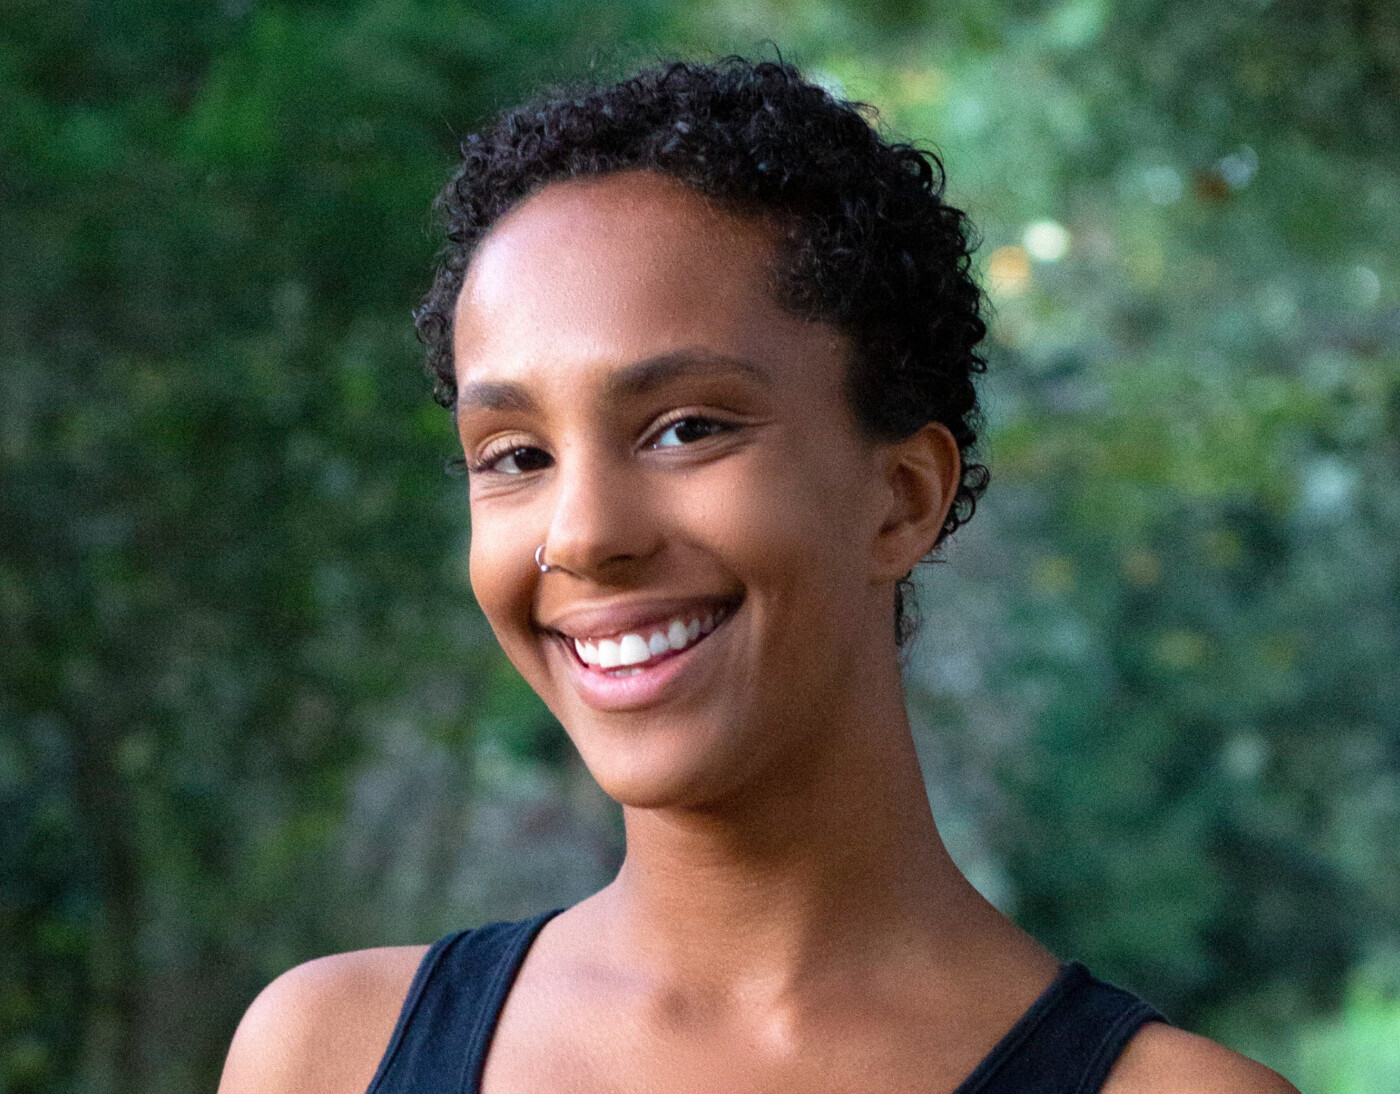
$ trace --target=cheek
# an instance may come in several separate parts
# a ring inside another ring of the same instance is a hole
[[[840,452],[804,454],[801,459],[779,459],[770,455],[754,460],[738,483],[729,483],[706,509],[705,526],[716,544],[725,544],[739,574],[777,613],[816,617],[839,615],[833,596],[842,604],[863,587],[866,560],[861,548],[865,531],[860,513],[863,502],[858,480]],[[779,452],[792,450],[775,445]]]
[[[520,643],[529,635],[534,583],[533,545],[525,543],[521,536],[510,534],[510,522],[490,518],[474,511],[469,554],[470,584],[475,598],[504,649],[516,662]]]

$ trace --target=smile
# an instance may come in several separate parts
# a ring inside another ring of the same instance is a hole
[[[628,676],[642,671],[643,667],[681,652],[699,643],[732,613],[733,608],[727,604],[718,607],[683,613],[636,630],[612,635],[569,639],[579,660],[591,668],[613,676]]]

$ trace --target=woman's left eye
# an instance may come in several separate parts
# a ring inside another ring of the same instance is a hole
[[[725,431],[731,427],[726,423],[700,416],[687,416],[671,423],[657,435],[651,445],[652,448],[675,447],[690,444]]]

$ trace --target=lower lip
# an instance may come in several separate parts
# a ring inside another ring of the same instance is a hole
[[[698,659],[705,656],[704,652],[734,617],[732,611],[725,619],[694,644],[673,655],[633,667],[640,670],[627,675],[614,675],[594,669],[582,663],[571,648],[572,639],[555,638],[555,645],[568,664],[575,686],[586,704],[598,711],[620,711],[646,708],[664,700],[676,679]]]

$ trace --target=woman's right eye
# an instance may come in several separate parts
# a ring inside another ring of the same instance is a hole
[[[519,446],[498,454],[488,456],[470,470],[478,472],[492,472],[511,475],[546,469],[553,461],[545,450],[528,446]]]

